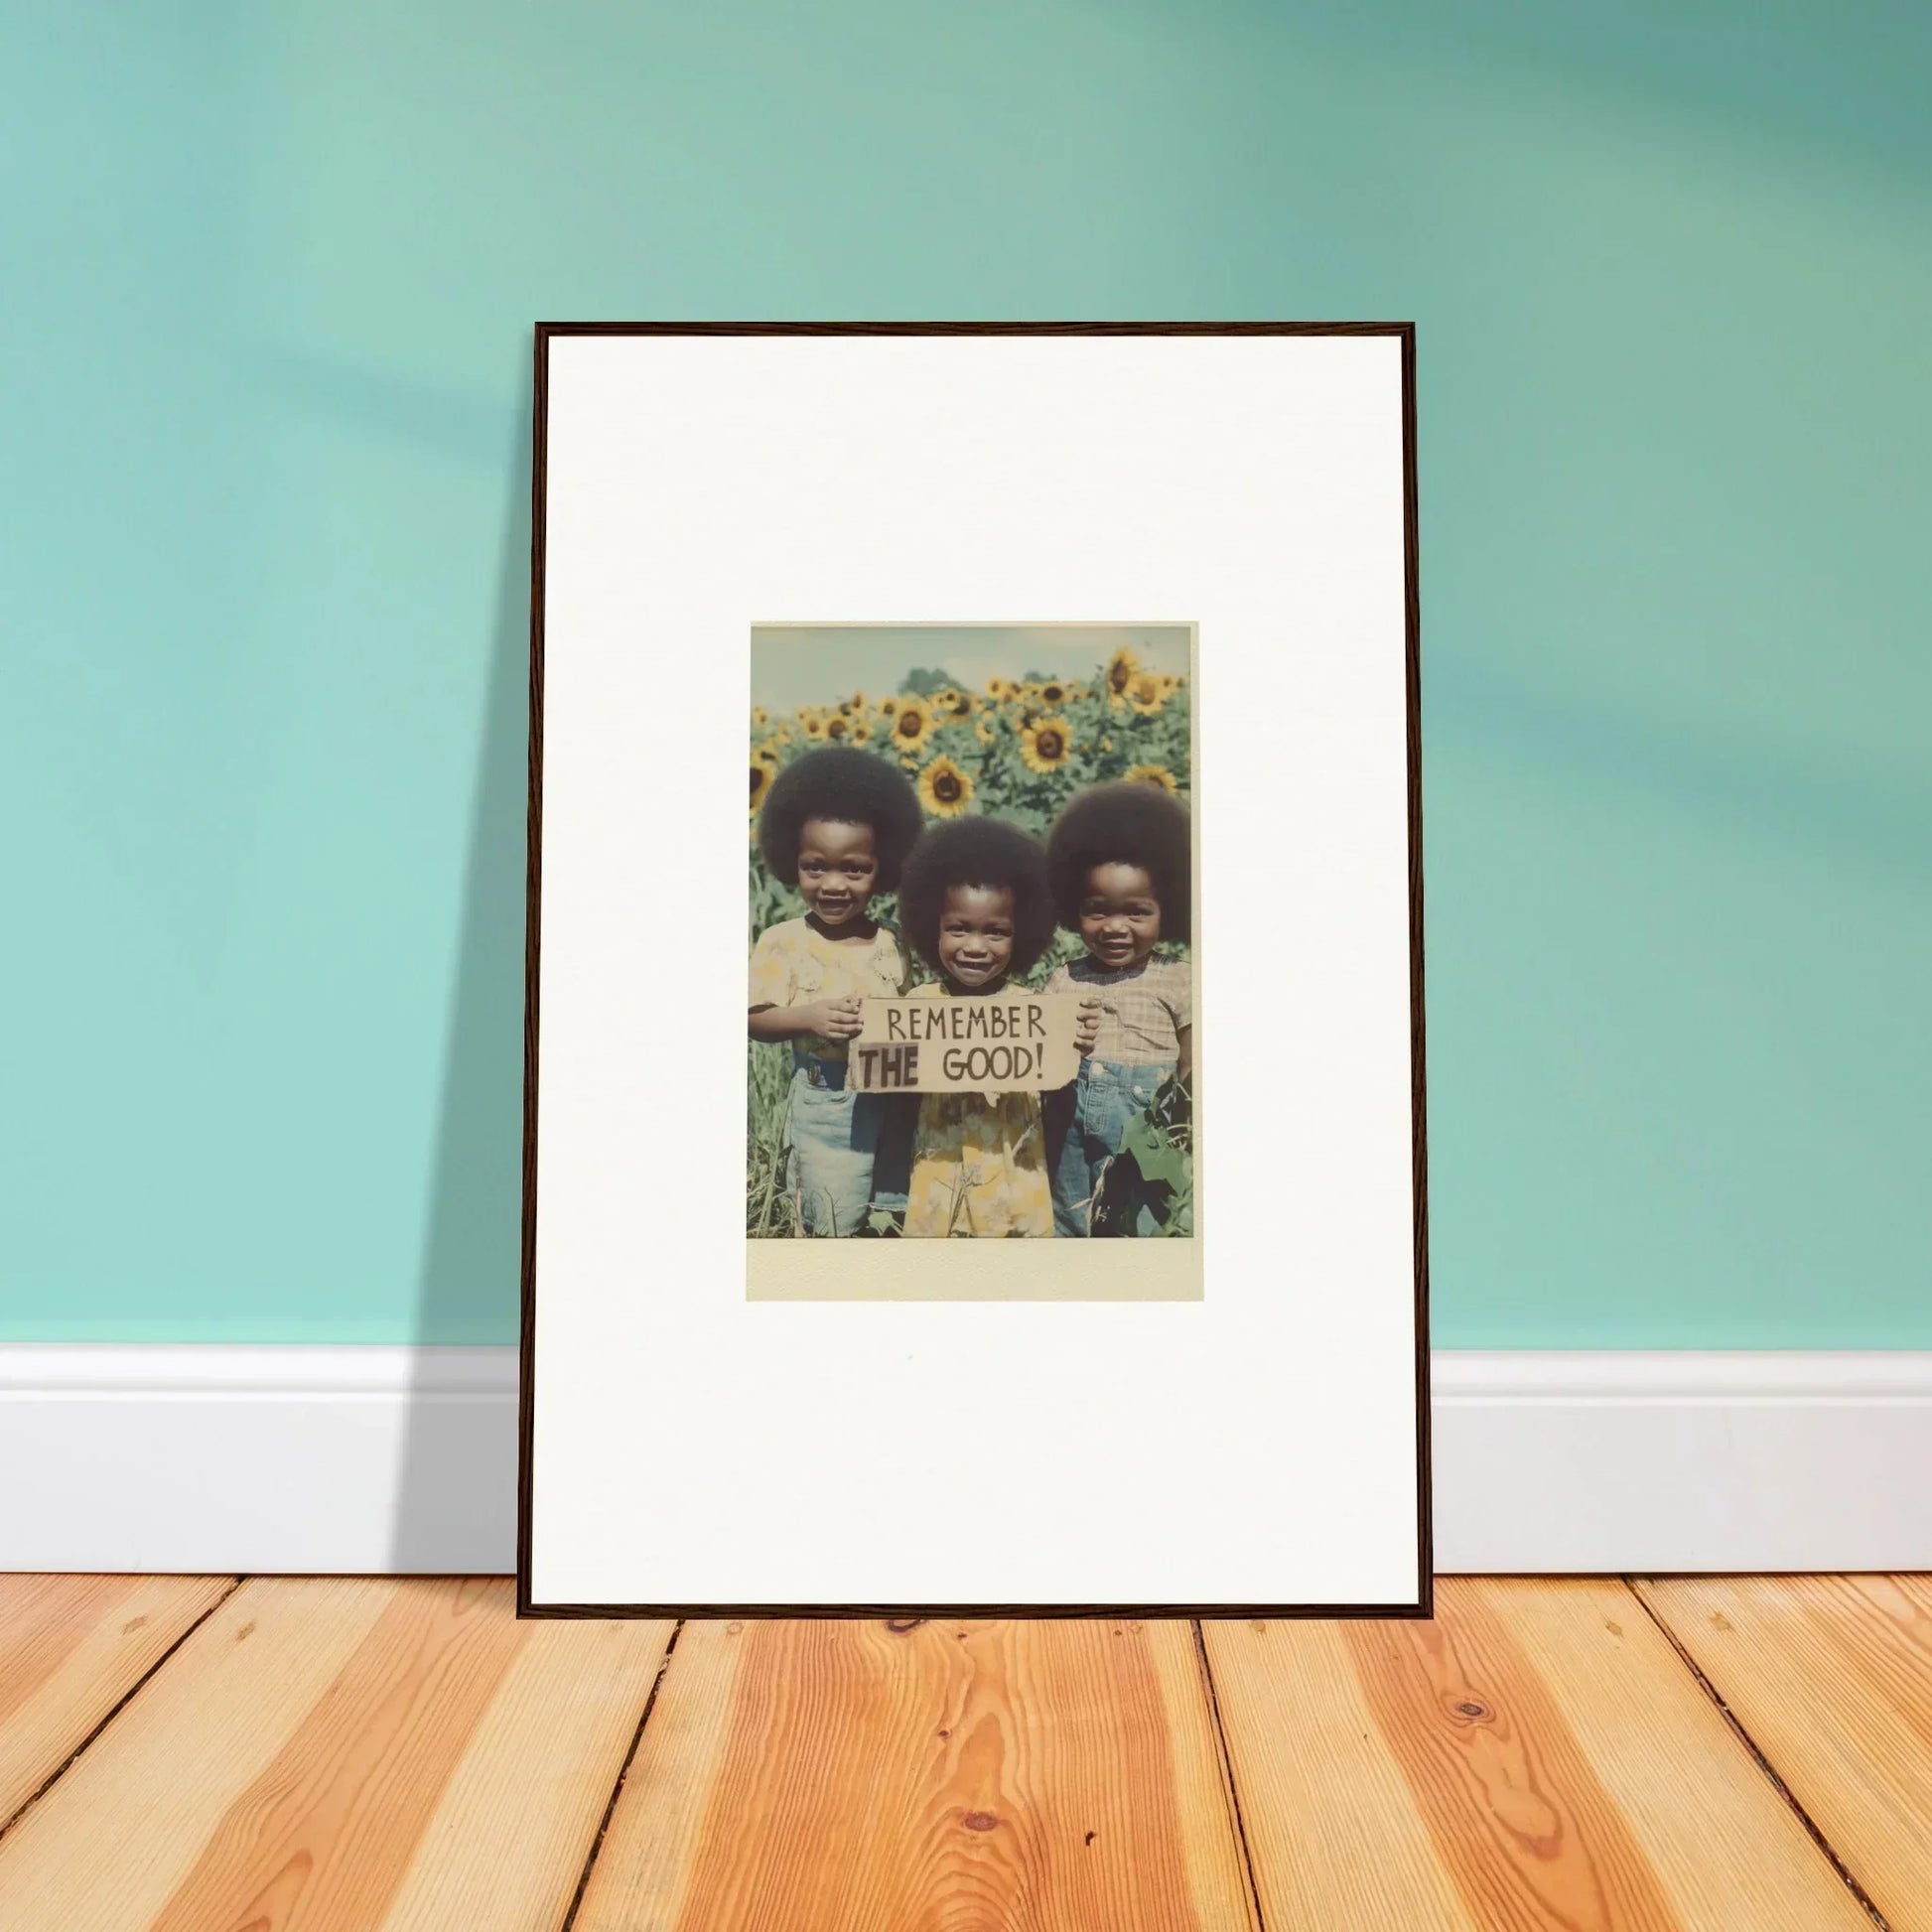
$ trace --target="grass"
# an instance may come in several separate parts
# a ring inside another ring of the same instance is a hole
[[[792,1058],[788,1045],[749,1041],[748,1110],[747,1238],[788,1238],[796,1232],[795,1208],[782,1183],[782,1133]]]

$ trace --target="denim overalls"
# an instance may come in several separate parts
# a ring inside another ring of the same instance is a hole
[[[1148,1108],[1164,1081],[1174,1072],[1176,1063],[1130,1064],[1083,1058],[1077,1078],[1064,1092],[1057,1111],[1065,1132],[1050,1160],[1056,1235],[1084,1237],[1102,1166],[1118,1152],[1128,1124]]]
[[[794,1071],[790,1085],[786,1120],[787,1179],[804,1231],[813,1236],[850,1236],[864,1232],[872,1209],[902,1215],[905,1208],[913,1113],[901,1096],[852,1092],[847,1085],[847,1061],[822,1058],[793,1042]]]

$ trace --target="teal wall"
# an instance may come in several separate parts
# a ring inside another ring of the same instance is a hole
[[[0,58],[0,814],[7,836],[0,1334],[19,1338],[510,1339],[516,1311],[527,339],[536,317],[1414,317],[1420,329],[1434,1256],[1438,1341],[1456,1346],[1932,1346],[1932,9],[1806,0],[1562,6],[1220,0],[770,0],[36,6],[5,0]]]

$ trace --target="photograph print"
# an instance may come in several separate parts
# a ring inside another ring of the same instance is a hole
[[[1192,626],[1064,623],[1049,625],[756,625],[751,638],[747,1239],[908,1243],[896,1258],[851,1251],[874,1299],[920,1299],[933,1288],[929,1240],[1181,1243],[1170,1260],[1116,1279],[1133,1299],[1197,1295],[1193,841]],[[1108,1264],[1069,1249],[1065,1265],[1031,1271],[1038,1299],[1105,1293]],[[825,1285],[840,1269],[835,1255],[815,1255],[797,1277]],[[752,1271],[752,1295],[773,1282],[772,1257]]]

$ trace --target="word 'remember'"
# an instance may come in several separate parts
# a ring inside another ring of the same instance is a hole
[[[918,1006],[889,1006],[885,1015],[888,1040],[1033,1038],[1045,1038],[1044,1010],[1039,1004],[984,1004],[973,1001],[950,1001]]]

